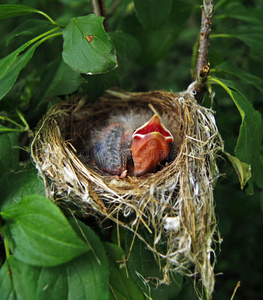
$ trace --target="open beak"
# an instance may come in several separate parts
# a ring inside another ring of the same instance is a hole
[[[169,154],[170,150],[169,143],[173,141],[173,137],[169,130],[162,124],[159,116],[156,113],[149,121],[139,128],[133,133],[132,138],[133,139],[131,148],[134,165],[134,176],[141,176],[147,173],[154,172],[159,164],[166,159]]]

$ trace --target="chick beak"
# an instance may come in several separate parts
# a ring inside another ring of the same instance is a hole
[[[170,150],[169,143],[173,141],[173,137],[169,130],[162,124],[160,118],[156,113],[147,123],[137,129],[133,134],[132,139],[133,139],[131,148],[134,165],[134,176],[141,176],[147,173],[154,172],[159,164],[166,159],[169,154]]]

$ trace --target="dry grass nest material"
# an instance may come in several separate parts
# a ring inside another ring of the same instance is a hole
[[[214,182],[218,175],[218,171],[215,161],[217,152],[222,149],[223,144],[215,122],[213,111],[201,106],[195,101],[191,85],[186,92],[174,93],[155,91],[144,93],[132,93],[109,90],[94,104],[87,102],[85,96],[75,96],[64,102],[58,104],[50,110],[40,123],[32,143],[32,157],[40,174],[45,182],[47,195],[55,201],[61,201],[75,204],[85,214],[91,214],[110,219],[134,232],[140,239],[144,239],[137,231],[139,225],[144,226],[153,236],[153,244],[145,242],[150,250],[154,252],[156,256],[166,261],[166,265],[163,269],[164,275],[163,282],[169,283],[169,271],[175,270],[190,275],[199,274],[209,298],[214,288],[214,269],[215,258],[213,246],[213,240],[216,229],[216,221],[214,209],[213,194]],[[175,140],[176,157],[167,165],[157,172],[148,176],[120,178],[116,176],[110,176],[83,162],[82,158],[88,136],[88,131],[101,122],[116,109],[126,109],[133,107],[149,109],[149,103],[160,115],[167,114]],[[159,245],[167,242],[167,253],[161,253],[157,250]],[[195,266],[193,274],[188,270],[190,265]]]

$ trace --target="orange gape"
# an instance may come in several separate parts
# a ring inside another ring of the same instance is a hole
[[[160,119],[158,115],[156,114],[145,124],[136,130],[133,134],[132,139],[133,139],[131,148],[133,163],[134,161],[134,168],[133,172],[135,176],[141,176],[147,173],[154,172],[159,164],[166,159],[169,154],[170,150],[169,143],[173,141],[173,138],[170,132],[165,128]]]

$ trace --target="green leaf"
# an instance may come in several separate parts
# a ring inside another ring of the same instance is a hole
[[[164,26],[154,31],[142,31],[138,32],[135,36],[140,41],[143,50],[143,54],[140,59],[140,63],[145,65],[149,64],[153,64],[155,63],[167,55],[178,37],[179,33],[176,33],[173,27],[170,27],[170,25],[164,25]]]
[[[233,156],[226,152],[224,152],[230,161],[234,168],[238,176],[241,188],[242,190],[246,184],[251,177],[252,176],[251,172],[251,168],[250,165],[240,161],[238,158]]]
[[[21,70],[25,67],[32,57],[36,48],[43,42],[47,39],[55,35],[51,34],[59,29],[58,27],[46,32],[27,42],[7,56],[0,60],[0,99],[2,99],[9,91],[13,85],[17,78]]]
[[[36,13],[40,13],[42,12],[34,8],[22,5],[2,4],[4,5],[0,5],[0,20],[3,19],[10,18],[23,15],[34,12]]]
[[[76,230],[78,235],[84,240],[88,241],[91,251],[77,257],[67,263],[52,267],[38,267],[27,264],[11,256],[9,260],[11,268],[13,284],[16,293],[17,299],[29,300],[33,299],[44,300],[54,299],[73,300],[77,299],[86,300],[94,299],[95,300],[107,300],[109,297],[109,289],[108,285],[109,277],[109,272],[107,258],[103,245],[98,237],[89,227],[78,221],[71,219],[71,222]]]
[[[258,171],[259,169],[258,175],[256,179],[256,182],[259,188],[260,187],[263,191],[263,155],[262,152],[259,158],[259,164]]]
[[[227,6],[223,9],[223,14],[219,14],[215,13],[214,18],[218,23],[218,21],[216,20],[222,19],[227,20],[231,18],[239,20],[245,22],[255,25],[261,25],[262,21],[256,16],[254,7],[252,7],[246,6],[241,3],[237,2],[229,2]]]
[[[0,155],[0,179],[6,171],[14,167],[18,164],[19,160],[19,148],[18,150],[19,145],[18,134],[13,132],[9,132],[9,133],[0,134],[0,150],[1,148]]]
[[[90,299],[92,298],[100,300],[105,300],[109,298],[109,269],[108,262],[105,250],[104,245],[99,238],[90,227],[81,222],[76,219],[70,219],[70,222],[77,233],[89,246],[91,250],[85,256],[84,262],[89,265],[82,268],[78,273],[83,276],[84,279],[78,279],[76,275],[75,276],[75,286],[73,283],[71,288],[75,287],[75,291],[71,293],[72,295],[72,300],[79,298],[80,299]],[[79,287],[79,281],[83,282],[83,286]],[[77,272],[72,269],[72,276]],[[83,297],[80,297],[80,291],[82,291]]]
[[[65,62],[75,71],[86,74],[98,74],[107,72],[117,67],[117,61],[115,49],[111,41],[105,31],[103,25],[103,18],[92,14],[82,17],[73,18],[63,32],[64,43],[63,44],[63,51],[62,55]]]
[[[235,64],[231,63],[231,61],[226,61],[216,66],[215,67],[215,68],[211,70],[211,74],[213,72],[224,72],[231,75],[236,76],[236,77],[241,79],[244,83],[252,85],[258,89],[262,94],[263,92],[263,79],[259,77],[249,73],[237,67]]]
[[[6,261],[2,266],[0,270],[0,285],[1,299],[4,300],[16,300],[14,288],[13,287],[11,273],[9,267],[9,263]]]
[[[32,57],[34,53],[35,50],[39,44],[37,43],[32,46],[25,52],[21,54],[20,53],[25,49],[25,45],[21,46],[21,47],[10,54],[6,57],[1,60],[0,61],[0,99],[2,99],[9,91],[12,87],[16,80],[21,70],[25,67]]]
[[[43,300],[50,299],[68,299],[67,297],[68,293],[67,270],[64,265],[57,267],[48,268],[42,267],[37,267],[24,263],[12,256],[11,256],[9,260],[10,265],[12,274],[12,284],[14,288],[16,296],[16,299],[30,300],[33,299]]]
[[[147,29],[155,29],[161,26],[167,19],[168,18],[171,11],[172,4],[171,0],[162,0],[161,5],[159,0],[147,0],[143,1],[139,0],[134,0],[135,9],[138,19],[143,26]]]
[[[241,161],[251,165],[252,177],[253,181],[255,179],[258,171],[259,163],[259,156],[260,148],[262,137],[262,118],[260,113],[254,109],[251,103],[247,100],[245,96],[239,92],[239,87],[231,81],[215,77],[209,76],[208,81],[213,84],[214,83],[219,85],[224,88],[231,98],[235,104],[238,109],[241,116],[242,122],[240,128],[238,140],[235,149],[235,154],[237,158]],[[252,191],[253,184],[251,183],[250,187],[250,191]]]
[[[124,31],[134,36],[139,42],[141,46],[142,50],[142,54],[139,61],[142,64],[146,65],[153,64],[164,57],[168,54],[172,46],[175,44],[178,37],[183,30],[190,15],[192,7],[192,4],[188,3],[184,1],[175,1],[173,5],[171,12],[164,23],[159,27],[155,29],[145,29],[139,24],[134,16],[127,18],[126,23],[124,23]]]
[[[263,55],[263,40],[262,38],[263,34],[263,30],[262,26],[239,26],[228,32],[229,35],[239,39],[242,41],[256,53],[260,56],[262,57]]]
[[[141,55],[142,50],[138,40],[131,35],[120,31],[115,31],[117,32],[110,32],[108,33],[116,48],[117,53],[118,57],[120,57],[123,59],[131,61],[136,61]]]
[[[152,252],[146,247],[145,243],[137,238],[135,238],[131,251],[130,250],[134,236],[133,233],[126,231],[126,253],[127,257],[130,253],[129,259],[127,263],[131,275],[134,280],[145,294],[155,300],[163,299],[164,300],[173,299],[180,291],[182,286],[183,278],[179,273],[171,273],[171,281],[170,285],[163,284],[158,286],[156,279],[163,280],[163,274],[161,266],[157,262]],[[140,232],[146,239],[150,244],[152,241],[152,236],[144,232]],[[148,281],[147,285],[143,282],[142,278],[147,279],[153,279]]]
[[[57,25],[48,15],[41,11],[34,8],[23,5],[4,4],[2,5],[0,5],[0,20],[3,19],[15,17],[23,15],[30,13],[37,13],[42,15],[46,17],[52,24]]]
[[[64,263],[89,250],[89,246],[80,239],[72,228],[63,214],[57,206],[48,199],[42,196],[36,195],[30,195],[23,198],[21,201],[10,206],[1,213],[1,215],[5,222],[5,224],[2,229],[5,238],[14,256],[24,262],[37,266],[55,266]]]
[[[0,178],[0,188],[1,192],[0,207],[0,211],[4,210],[9,206],[20,201],[24,197],[28,195],[33,194],[45,195],[45,187],[43,181],[38,177],[38,173],[35,167],[31,164],[29,165],[24,165],[18,166],[14,169],[10,170],[10,171],[3,174]]]
[[[36,267],[22,262],[11,256],[10,261],[13,283],[15,289],[16,295],[18,299],[29,300],[35,299],[42,300],[56,299],[71,300],[79,299],[82,300],[88,300],[92,299],[97,300],[107,300],[109,296],[108,285],[108,273],[106,255],[105,255],[99,259],[105,263],[104,265],[100,265],[90,251],[76,258],[65,264],[55,267]]]
[[[81,76],[78,72],[73,71],[68,65],[63,62],[65,61],[61,61],[51,82],[43,97],[44,98],[52,97],[60,95],[65,95],[70,94],[76,91],[81,85],[82,84],[86,83],[86,80],[83,78]]]
[[[198,293],[197,294],[198,288],[198,286],[194,283],[194,279],[192,278],[186,278],[184,281],[184,283],[180,292],[173,300],[200,300],[200,297],[198,297]],[[201,294],[201,293],[199,294],[200,296]],[[202,298],[205,299],[207,298]]]
[[[110,299],[127,300],[144,300],[145,298],[143,294],[133,280],[128,276],[127,271],[128,273],[127,266],[122,262],[125,258],[123,249],[114,244],[109,243],[105,243],[105,247],[108,255],[110,271],[110,285],[112,294]]]
[[[104,74],[90,75],[84,75],[82,76],[86,79],[87,83],[82,87],[84,92],[88,94],[89,98],[91,101],[95,101],[100,96],[104,93],[105,90],[111,87],[115,84],[118,77],[118,73],[116,68],[114,70]]]
[[[36,36],[44,32],[46,32],[50,30],[52,28],[49,21],[43,20],[34,19],[31,19],[27,20],[21,24],[11,32],[10,36],[7,42],[7,46],[11,41],[13,38],[20,36]]]
[[[261,191],[260,196],[260,201],[262,213],[263,213],[263,191]]]

